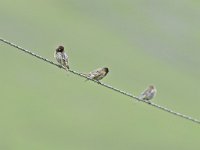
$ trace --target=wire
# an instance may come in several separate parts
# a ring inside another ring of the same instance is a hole
[[[69,69],[68,71],[80,77],[86,78],[93,81],[94,82],[101,86],[105,87],[109,89],[117,92],[124,95],[136,100],[139,101],[143,102],[159,109],[172,114],[178,117],[180,117],[193,122],[199,124],[200,124],[200,122],[199,120],[189,116],[172,110],[165,107],[159,105],[152,102],[147,101],[139,99],[138,97],[131,94],[127,92],[114,87],[110,85],[87,78],[86,76],[76,71]],[[39,55],[34,53],[29,50],[23,48],[6,40],[2,38],[0,38],[0,41],[9,45],[15,48],[31,55],[35,57],[48,63],[63,69],[65,69],[64,67],[57,64]]]

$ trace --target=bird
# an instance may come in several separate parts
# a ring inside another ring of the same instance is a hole
[[[143,92],[140,94],[139,99],[144,100],[150,100],[155,97],[155,96],[157,92],[157,91],[154,85],[149,85],[147,89]]]
[[[58,48],[56,48],[54,55],[54,56],[59,64],[65,67],[65,69],[69,69],[68,60],[68,56],[64,50],[64,46],[58,46]]]
[[[85,75],[87,78],[92,79],[98,81],[102,79],[108,74],[109,70],[107,67],[101,67],[103,68],[99,68],[87,74],[82,74]]]

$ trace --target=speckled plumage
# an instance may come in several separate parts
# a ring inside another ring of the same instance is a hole
[[[139,97],[140,99],[145,100],[150,100],[155,97],[155,96],[157,92],[156,88],[154,87],[156,86],[150,85],[145,91],[141,93],[141,95]]]
[[[54,56],[59,64],[63,66],[68,69],[69,69],[68,60],[68,55],[65,53],[64,48],[63,46],[59,46],[56,50],[54,54]]]
[[[88,74],[86,74],[87,77],[91,79],[96,80],[98,81],[102,79],[108,74],[109,70],[107,67],[102,67],[104,68],[99,68],[93,71]]]

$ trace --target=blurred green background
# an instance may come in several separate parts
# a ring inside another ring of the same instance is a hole
[[[87,72],[102,66],[110,67],[110,72],[103,82],[137,95],[150,84],[156,85],[158,92],[157,96],[153,101],[158,104],[200,119],[200,82],[199,78],[200,74],[200,49],[200,32],[199,28],[200,20],[200,1],[194,0],[187,1],[183,0],[98,0],[50,0],[44,1],[34,0],[2,0],[0,6],[0,36],[51,60],[55,61],[53,55],[55,49],[59,44],[64,45],[69,56],[70,65],[71,69],[81,72]],[[200,150],[200,129],[199,125],[177,117],[136,101],[90,82],[86,82],[81,78],[35,58],[1,42],[0,69],[1,67],[0,82],[0,150],[7,150],[123,150],[131,150],[135,149],[142,150],[189,150]]]

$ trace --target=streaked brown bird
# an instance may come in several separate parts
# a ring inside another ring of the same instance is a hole
[[[59,46],[56,50],[54,54],[54,56],[59,64],[63,66],[67,69],[69,69],[68,60],[68,55],[65,53],[64,48],[63,46]]]
[[[102,79],[108,74],[109,70],[107,67],[102,67],[104,68],[99,68],[87,74],[84,74],[87,78],[99,81],[100,80]]]
[[[156,86],[150,85],[145,91],[141,93],[141,96],[140,94],[139,99],[146,100],[151,100],[154,96],[155,98],[155,96],[157,92],[156,88],[154,87]]]

